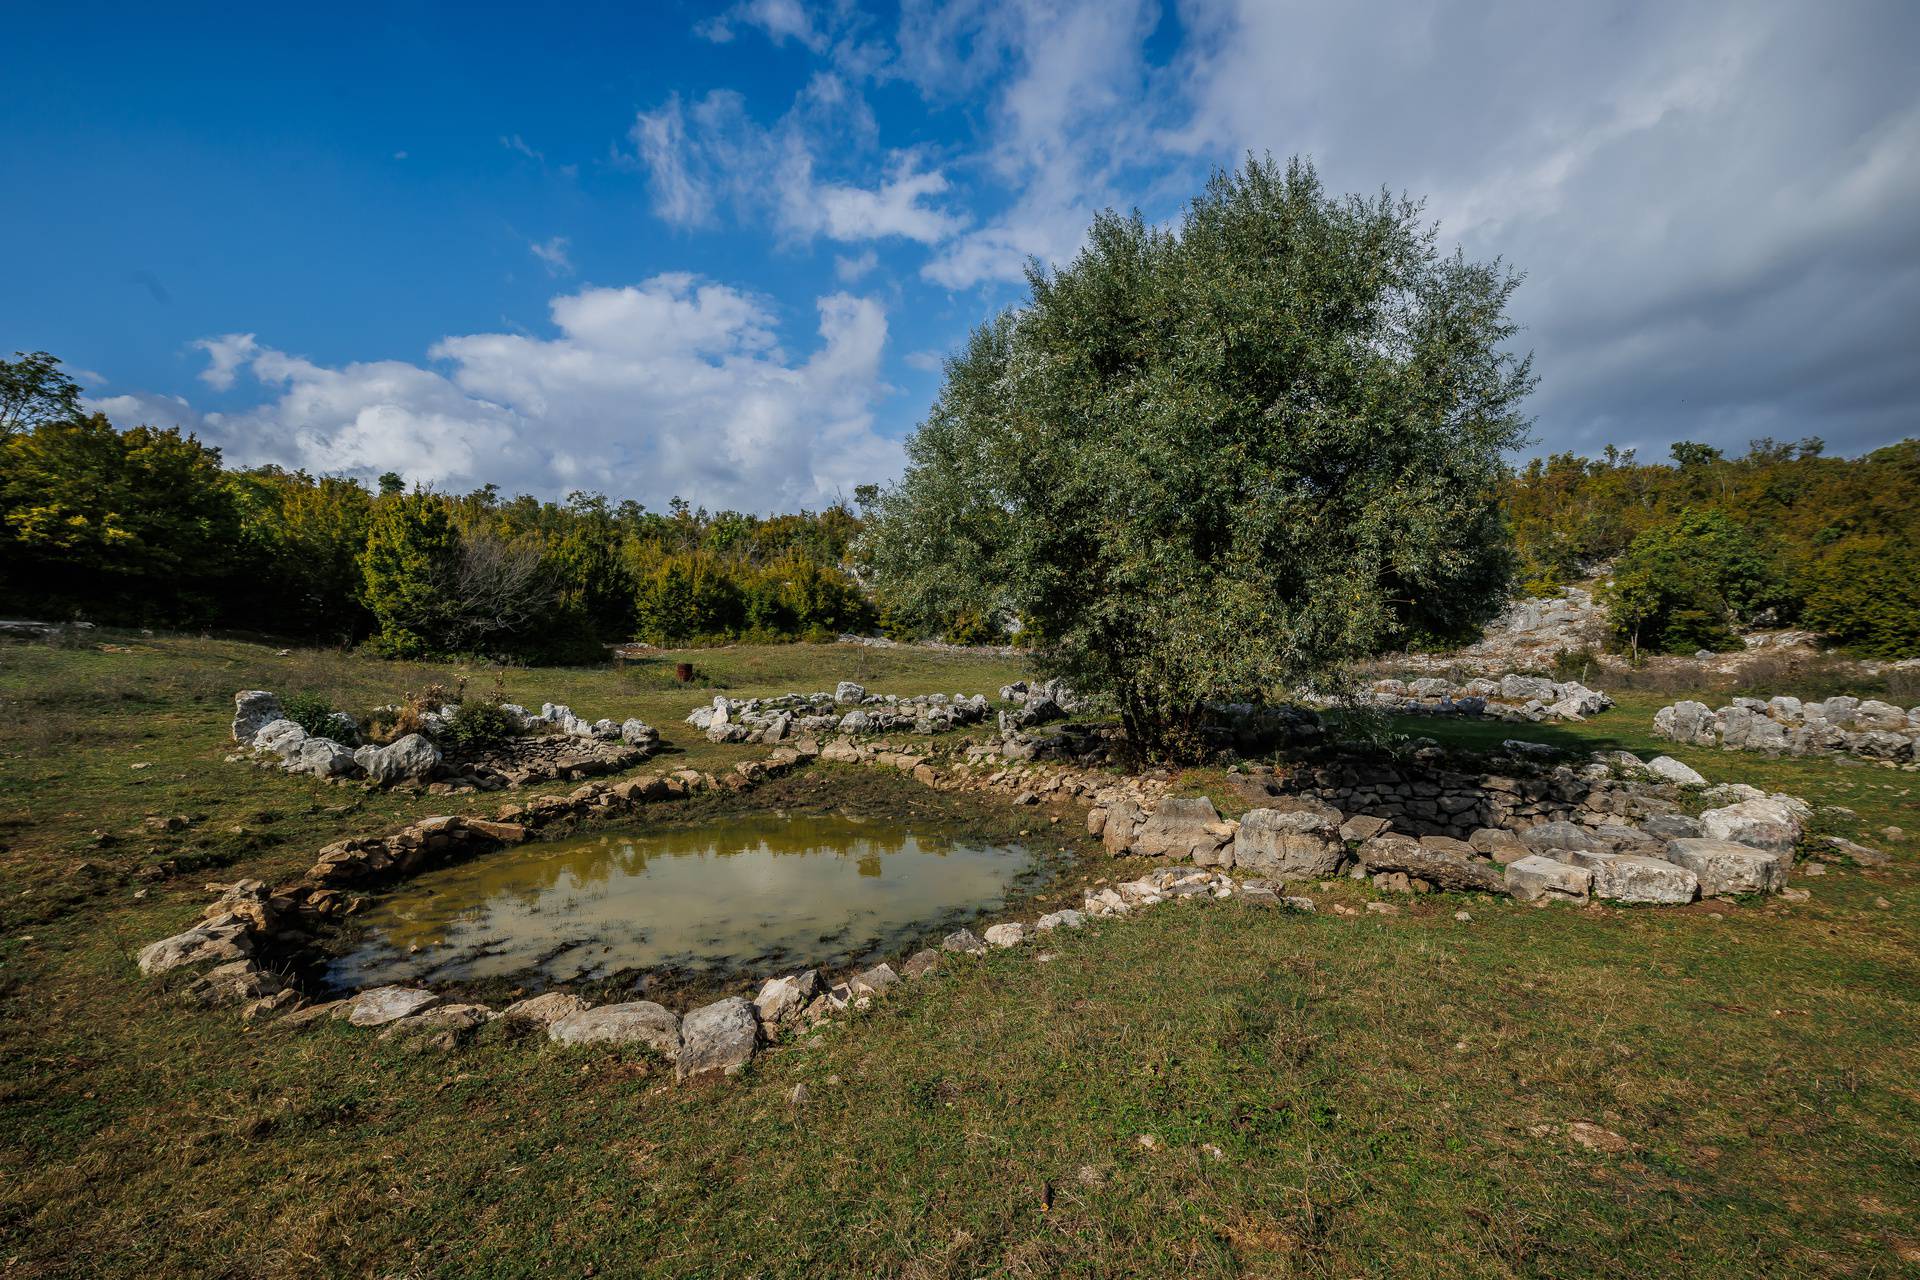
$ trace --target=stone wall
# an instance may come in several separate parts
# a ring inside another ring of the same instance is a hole
[[[1770,699],[1740,698],[1716,711],[1697,701],[1684,701],[1659,709],[1654,720],[1655,736],[1695,745],[1791,754],[1847,754],[1909,767],[1920,767],[1920,705],[1907,710],[1883,701],[1842,696],[1814,702],[1780,695]]]
[[[1481,828],[1521,829],[1547,822],[1564,821],[1593,825],[1679,811],[1677,787],[1618,778],[1603,766],[1591,777],[1566,766],[1542,773],[1478,773],[1407,763],[1341,763],[1310,767],[1277,782],[1283,794],[1312,794],[1347,812],[1387,817],[1403,833],[1464,838]]]
[[[1477,678],[1459,686],[1439,677],[1376,680],[1357,700],[1401,714],[1482,716],[1515,722],[1538,722],[1548,720],[1580,720],[1608,709],[1614,704],[1610,696],[1575,681],[1559,682],[1542,677],[1509,673],[1495,678]]]

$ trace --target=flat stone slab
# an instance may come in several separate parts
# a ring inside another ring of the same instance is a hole
[[[1772,892],[1784,886],[1789,866],[1787,855],[1726,840],[1705,838],[1671,840],[1667,847],[1667,860],[1691,871],[1698,877],[1699,891],[1702,897]]]
[[[393,985],[366,990],[352,998],[347,1016],[349,1023],[356,1026],[379,1026],[418,1014],[445,1002],[444,997],[423,989]]]
[[[1629,904],[1681,905],[1693,901],[1699,892],[1699,881],[1695,872],[1672,862],[1644,855],[1597,855],[1589,867],[1592,873],[1592,893],[1601,899]]]
[[[681,1020],[671,1011],[652,1001],[636,1001],[594,1007],[571,1014],[554,1021],[548,1028],[548,1040],[567,1047],[595,1044],[640,1045],[673,1059],[678,1055],[681,1043]]]
[[[243,926],[222,926],[217,928],[197,927],[147,945],[138,953],[137,962],[142,975],[153,976],[192,964],[239,960],[251,954],[251,944]]]
[[[1524,902],[1561,900],[1585,902],[1590,893],[1593,873],[1589,870],[1535,854],[1514,861],[1505,867],[1505,883],[1513,897]]]
[[[738,1074],[753,1057],[758,1042],[758,1026],[752,1005],[738,996],[723,999],[690,1012],[681,1023],[681,1046],[676,1059],[676,1080],[686,1080]]]
[[[545,1029],[562,1018],[589,1009],[588,1002],[577,996],[562,992],[550,992],[522,1000],[508,1006],[502,1012],[502,1016],[511,1020],[537,1025]]]

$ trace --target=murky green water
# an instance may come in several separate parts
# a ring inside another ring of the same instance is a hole
[[[357,947],[331,964],[326,978],[338,987],[413,980],[458,980],[535,974],[551,982],[587,980],[630,969],[762,971],[858,961],[940,921],[1002,905],[1014,880],[1033,863],[1024,847],[971,842],[896,822],[827,815],[765,814],[691,827],[534,843],[426,874],[367,904]]]

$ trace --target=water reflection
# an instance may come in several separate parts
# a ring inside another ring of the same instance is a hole
[[[329,966],[328,980],[341,987],[398,981],[540,975],[552,982],[593,978],[628,968],[769,969],[854,961],[945,915],[997,907],[1031,859],[1021,847],[989,845],[847,816],[766,814],[680,829],[537,843],[424,875],[368,904],[361,944]]]

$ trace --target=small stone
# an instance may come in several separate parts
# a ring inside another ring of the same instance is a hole
[[[942,940],[941,950],[952,952],[963,952],[976,955],[985,953],[987,945],[969,929],[962,929],[948,935]]]
[[[912,980],[927,976],[937,968],[939,953],[931,949],[924,949],[915,953],[904,962],[901,968],[902,976]]]
[[[1026,925],[1016,922],[1009,922],[992,926],[986,930],[985,939],[989,945],[999,948],[1010,948],[1021,944],[1026,938]]]
[[[1374,914],[1391,915],[1400,913],[1400,907],[1394,904],[1382,902],[1370,902],[1366,904],[1366,911]]]
[[[1470,923],[1472,918],[1469,912],[1464,910],[1459,910],[1454,913],[1454,919],[1459,922],[1464,923]]]
[[[883,963],[874,967],[856,974],[851,980],[849,985],[856,995],[872,995],[877,994],[896,984],[900,979],[899,975],[890,965]]]
[[[1587,1122],[1574,1122],[1568,1125],[1567,1134],[1573,1141],[1586,1148],[1608,1154],[1620,1154],[1629,1150],[1630,1144],[1622,1136]]]

